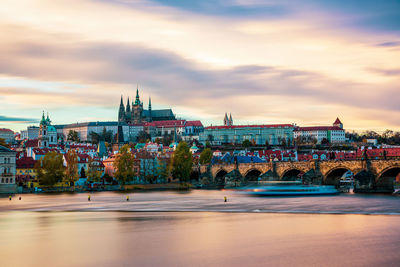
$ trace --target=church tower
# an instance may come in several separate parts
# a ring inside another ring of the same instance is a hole
[[[151,98],[149,95],[149,103],[148,107],[149,117],[149,122],[152,122],[152,109],[151,102]]]
[[[123,98],[121,94],[121,99],[120,104],[118,116],[118,122],[124,122],[125,120],[125,110],[123,102]]]
[[[132,122],[136,124],[137,123],[141,123],[143,118],[143,104],[140,100],[138,88],[137,88],[135,101],[133,105],[132,106]]]
[[[229,121],[229,126],[233,126],[233,122],[231,113],[230,112]]]
[[[132,119],[131,112],[129,97],[130,96],[128,96],[126,108],[125,117],[125,121],[128,123],[130,123]]]
[[[229,123],[227,113],[225,113],[224,122],[224,126],[228,126]]]

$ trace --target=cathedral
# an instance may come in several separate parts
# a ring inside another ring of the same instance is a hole
[[[151,98],[149,98],[148,109],[143,109],[143,103],[140,99],[138,90],[137,88],[135,101],[131,104],[128,97],[126,108],[124,105],[122,95],[121,97],[120,108],[119,106],[118,122],[122,122],[136,124],[147,122],[157,121],[172,120],[176,119],[171,109],[152,110],[151,103]]]

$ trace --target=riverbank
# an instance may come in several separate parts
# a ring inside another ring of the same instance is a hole
[[[154,191],[177,190],[188,190],[196,187],[189,183],[165,183],[163,184],[137,184],[115,185],[102,185],[94,187],[83,186],[59,187],[48,187],[28,188],[18,187],[14,186],[11,190],[0,192],[0,195],[20,194],[43,193],[72,193],[97,192],[120,191]]]

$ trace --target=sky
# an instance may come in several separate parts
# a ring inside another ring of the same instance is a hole
[[[138,85],[145,108],[151,95],[153,109],[172,108],[179,119],[200,119],[204,125],[221,125],[226,112],[231,113],[235,124],[262,124],[293,123],[304,126],[329,125],[339,116],[346,129],[360,131],[369,129],[379,131],[387,129],[400,130],[400,1],[340,0],[299,0],[295,1],[249,0],[65,0],[2,0],[0,8],[0,126],[17,131],[38,123],[43,111],[48,112],[53,124],[95,121],[116,121],[121,95],[126,103],[128,95],[133,100]]]

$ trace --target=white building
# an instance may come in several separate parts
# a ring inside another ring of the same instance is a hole
[[[318,144],[321,144],[325,138],[329,143],[343,143],[346,141],[345,136],[345,130],[343,129],[343,125],[338,117],[332,126],[321,126],[301,127],[297,127],[293,132],[293,136],[295,140],[301,137],[306,140],[316,139]]]
[[[86,122],[84,123],[79,123],[63,125],[57,125],[56,127],[59,135],[63,135],[66,141],[69,131],[76,131],[80,140],[84,142],[88,141],[92,141],[91,138],[91,133],[93,132],[101,135],[105,128],[106,132],[111,131],[114,138],[118,131],[118,124],[122,126],[123,137],[125,142],[131,141],[135,141],[140,132],[143,131],[143,124],[132,124],[113,122]]]
[[[16,172],[16,152],[2,146],[0,146],[0,193],[14,193],[16,190],[15,178]]]
[[[0,128],[0,138],[5,140],[6,143],[11,143],[14,139],[14,132],[12,130],[4,128]]]

